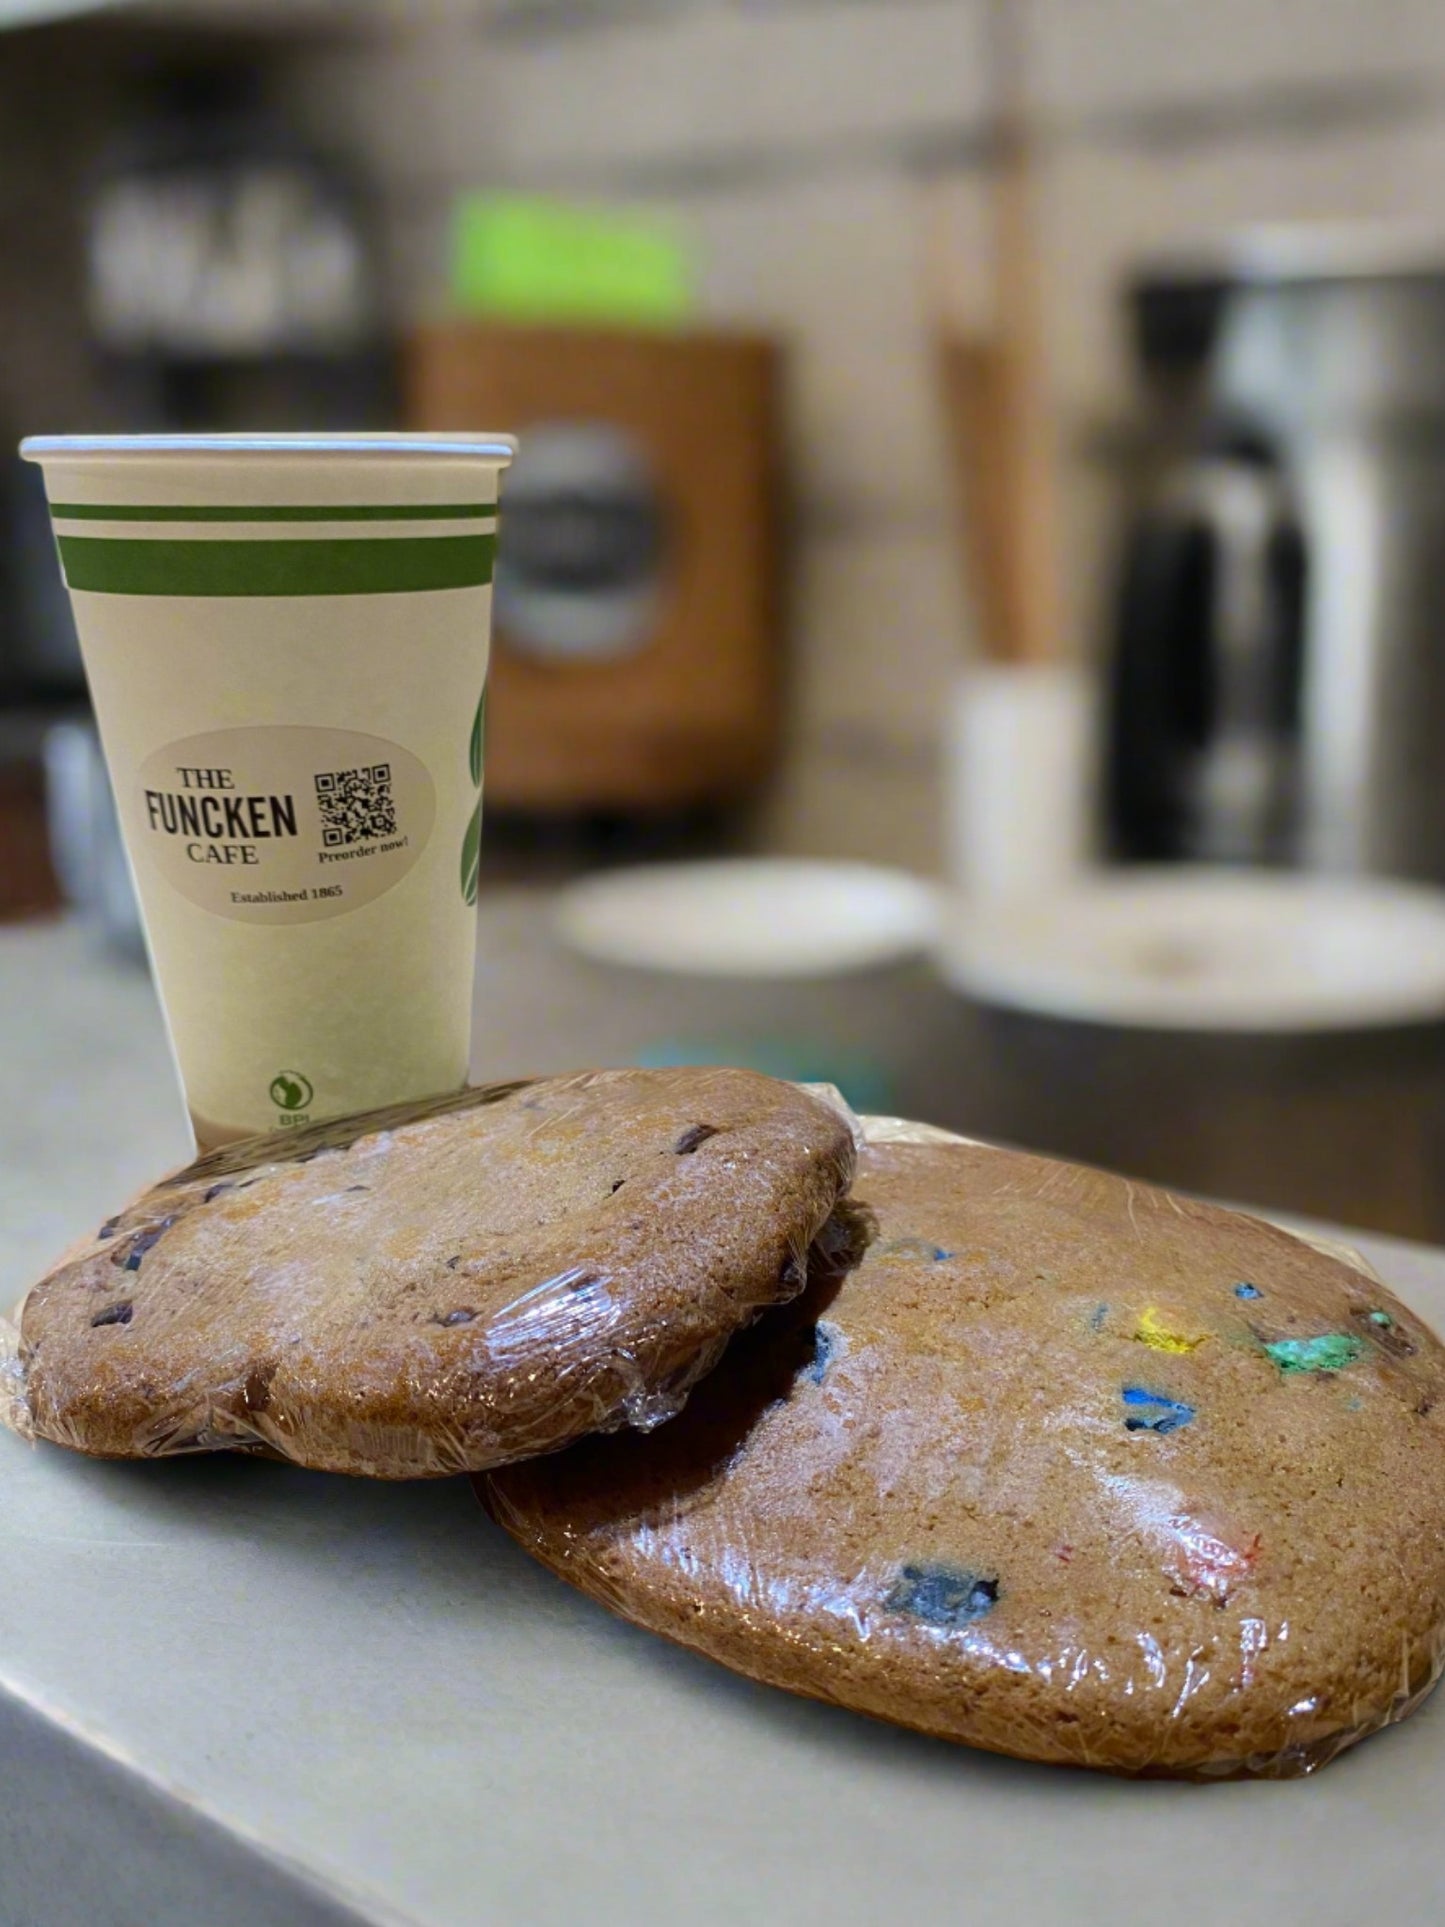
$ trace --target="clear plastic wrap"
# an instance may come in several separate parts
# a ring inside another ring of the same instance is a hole
[[[439,1476],[551,1450],[586,1432],[629,1425],[646,1430],[674,1414],[738,1329],[805,1286],[811,1247],[850,1181],[856,1154],[852,1119],[835,1102],[747,1071],[602,1071],[487,1088],[228,1146],[165,1180],[106,1223],[26,1296],[0,1374],[0,1416],[15,1429],[103,1457],[147,1457],[235,1448],[270,1451],[314,1468],[391,1478]]]
[[[805,1296],[739,1340],[681,1417],[650,1440],[597,1440],[476,1482],[488,1509],[531,1554],[626,1617],[757,1679],[958,1741],[1042,1761],[1193,1778],[1303,1775],[1414,1708],[1437,1681],[1445,1651],[1445,1355],[1435,1337],[1352,1257],[1255,1220],[1085,1169],[983,1147],[894,1120],[869,1120],[854,1196],[876,1221],[861,1267],[815,1278]]]

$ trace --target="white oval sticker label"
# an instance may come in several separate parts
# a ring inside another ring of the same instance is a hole
[[[360,733],[277,724],[210,732],[167,745],[145,760],[125,801],[130,847],[140,861],[148,861],[187,899],[215,915],[260,924],[298,923],[343,915],[381,897],[412,869],[431,834],[436,808],[434,784],[422,761],[392,741]]]

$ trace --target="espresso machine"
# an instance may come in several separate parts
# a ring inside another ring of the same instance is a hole
[[[1445,236],[1295,230],[1250,234],[1210,254],[1148,262],[1134,275],[1127,298],[1149,397],[1148,418],[1110,614],[1107,804],[1113,850],[1125,859],[1274,864],[1445,881]]]

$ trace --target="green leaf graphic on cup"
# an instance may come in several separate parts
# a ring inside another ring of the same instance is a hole
[[[461,886],[464,900],[469,906],[477,902],[482,814],[481,804],[479,800],[467,827],[462,847],[461,864]]]
[[[461,857],[461,885],[464,902],[470,906],[477,902],[482,810],[480,796],[464,835]],[[485,724],[487,689],[484,683],[473,724],[469,744],[469,766],[473,784],[480,790],[483,770],[483,747]]]
[[[473,785],[479,788],[482,782],[483,764],[483,748],[487,693],[485,683],[478,705],[470,739],[469,752],[470,771]]]

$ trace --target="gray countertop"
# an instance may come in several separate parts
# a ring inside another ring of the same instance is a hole
[[[494,1922],[893,1922],[1121,1923],[1183,1910],[1204,1921],[1342,1923],[1373,1915],[1426,1921],[1445,1911],[1445,1850],[1434,1833],[1445,1760],[1445,1699],[1306,1782],[1198,1787],[1117,1781],[979,1756],[755,1687],[616,1621],[525,1560],[481,1515],[465,1482],[386,1488],[235,1459],[108,1467],[0,1437],[0,1920],[4,1927],[144,1927],[361,1921],[455,1927]],[[187,1148],[159,1022],[145,979],[116,972],[67,927],[0,934],[0,1293],[12,1298],[57,1248]],[[1445,1253],[1346,1233],[1417,1310],[1445,1327]]]

